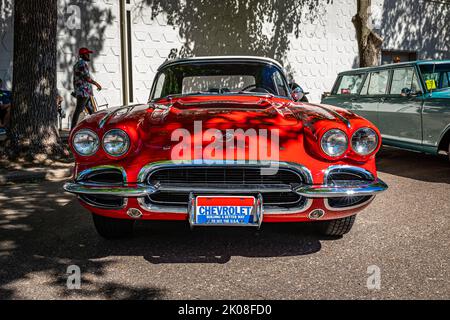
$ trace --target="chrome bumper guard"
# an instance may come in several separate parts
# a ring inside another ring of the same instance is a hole
[[[389,187],[380,179],[377,179],[371,182],[365,181],[349,181],[344,183],[328,185],[304,185],[299,187],[295,189],[295,192],[305,197],[310,198],[330,198],[335,197],[358,196],[366,196],[375,195],[384,191]]]
[[[184,191],[193,191],[191,187],[172,185],[152,186],[140,184],[122,186],[112,185],[109,186],[90,183],[76,182],[71,182],[64,185],[65,191],[79,195],[106,195],[122,197],[144,197],[152,194],[160,190],[177,192]],[[302,185],[292,190],[302,196],[309,198],[324,198],[354,196],[366,196],[375,195],[386,190],[388,187],[382,180],[378,179],[371,182],[365,181],[350,181],[343,183],[328,185]],[[195,189],[195,192],[213,192],[217,193],[224,192],[254,192],[257,188],[246,187],[236,188],[204,187],[200,190]],[[263,191],[276,191],[276,186],[272,186],[268,189],[266,185]],[[286,187],[281,187],[281,192],[287,192]]]
[[[111,185],[100,185],[92,183],[74,182],[66,183],[63,187],[65,191],[75,194],[80,195],[106,195],[122,197],[144,197],[157,191],[156,187],[145,185],[139,184],[123,186]]]

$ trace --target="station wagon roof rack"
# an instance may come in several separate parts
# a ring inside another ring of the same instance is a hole
[[[339,75],[348,74],[352,74],[360,72],[364,72],[373,70],[386,69],[395,67],[406,66],[416,65],[433,64],[437,64],[450,63],[450,60],[418,60],[414,61],[411,61],[396,63],[367,67],[361,68],[357,68],[345,71],[340,72]]]
[[[178,64],[182,64],[192,62],[209,62],[214,61],[221,62],[226,61],[249,62],[263,62],[267,63],[272,64],[283,70],[283,66],[277,61],[273,59],[264,57],[252,56],[205,56],[201,57],[181,58],[165,61],[158,69],[158,71],[168,66]]]

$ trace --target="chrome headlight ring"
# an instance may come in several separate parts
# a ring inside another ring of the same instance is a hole
[[[326,132],[322,137],[320,143],[322,151],[327,155],[331,157],[339,157],[343,155],[347,151],[348,147],[348,139],[347,134],[343,131],[339,129],[331,129]]]
[[[377,149],[379,142],[379,138],[377,133],[372,128],[364,127],[357,130],[352,136],[351,141],[351,145],[354,152],[362,156],[366,156],[371,154]]]
[[[93,131],[89,129],[81,129],[74,134],[72,141],[72,145],[74,149],[79,155],[84,156],[91,156],[97,152],[99,147],[99,139],[97,134]]]
[[[111,156],[115,157],[119,157],[127,153],[129,149],[130,145],[130,139],[127,133],[120,129],[112,129],[107,132],[104,136],[102,142],[103,148],[106,153]]]

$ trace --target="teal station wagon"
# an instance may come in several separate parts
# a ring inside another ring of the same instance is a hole
[[[383,144],[411,150],[435,154],[445,151],[450,157],[450,60],[444,61],[420,61],[400,63],[367,68],[356,69],[340,73],[329,96],[323,96],[322,103],[342,107],[353,111],[369,120],[378,127],[382,134]]]

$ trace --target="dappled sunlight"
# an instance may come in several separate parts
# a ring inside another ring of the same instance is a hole
[[[180,37],[184,40],[181,48],[176,48],[178,56],[246,55],[252,55],[269,57],[285,62],[287,70],[291,70],[287,62],[287,56],[293,37],[298,38],[305,24],[314,23],[326,13],[326,7],[334,2],[331,0],[304,0],[260,1],[256,0],[242,1],[226,0],[222,1],[208,0],[194,0],[187,2],[180,0],[139,0],[137,14],[147,6],[151,7],[153,20],[162,13],[166,16],[169,25],[178,28]]]

